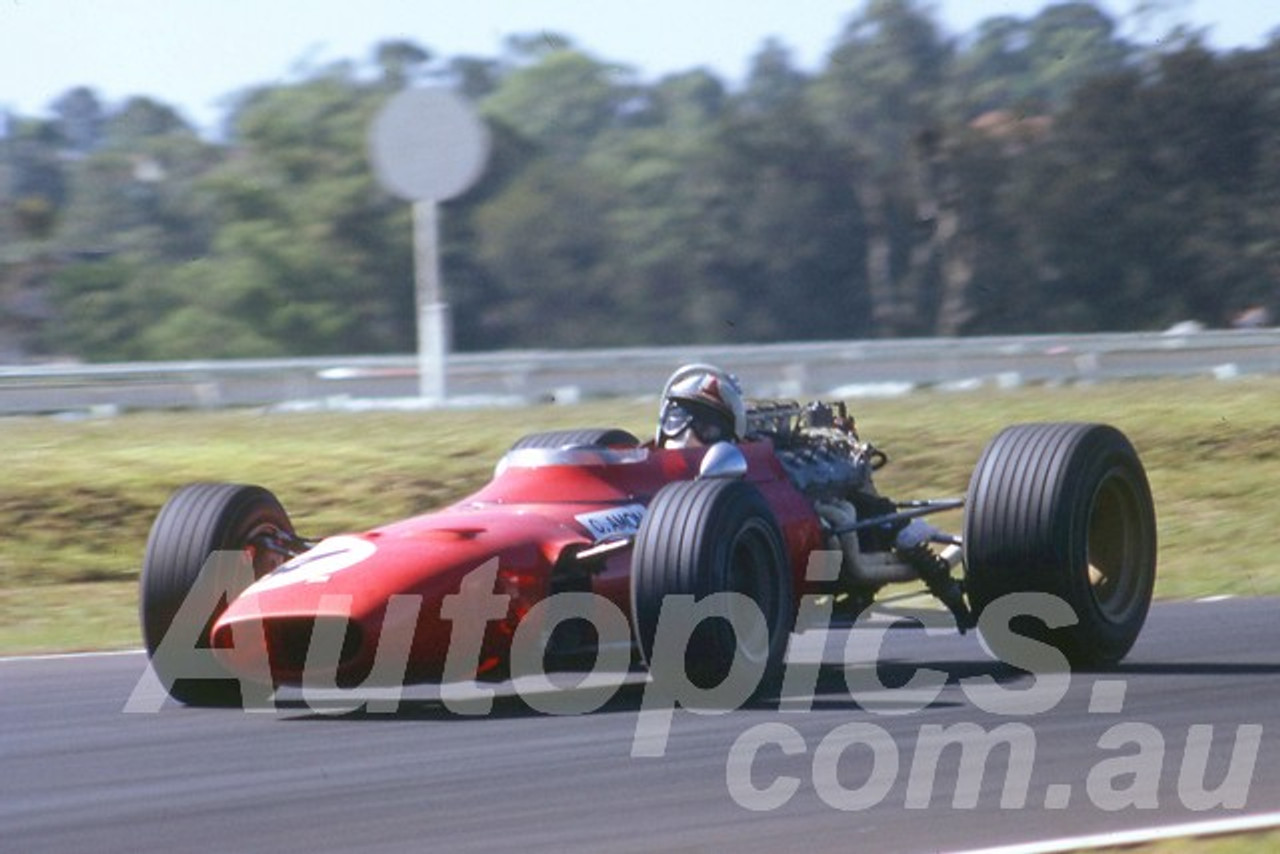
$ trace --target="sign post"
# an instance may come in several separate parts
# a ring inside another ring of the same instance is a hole
[[[413,203],[413,230],[418,349],[419,397],[436,405],[447,399],[446,370],[449,346],[449,310],[443,294],[439,255],[438,203],[460,195],[480,177],[489,153],[489,137],[486,127],[466,102],[452,92],[444,89],[409,89],[391,98],[376,118],[370,133],[370,154],[376,176],[388,191]]]
[[[415,289],[416,296],[419,396],[425,400],[443,402],[447,395],[445,368],[449,346],[448,304],[443,301],[439,264],[437,204],[433,201],[418,201],[413,203]]]

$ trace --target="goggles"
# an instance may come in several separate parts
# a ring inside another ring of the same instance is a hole
[[[696,437],[704,444],[710,445],[728,438],[728,431],[718,417],[707,417],[707,413],[696,413],[688,406],[674,401],[668,403],[663,412],[662,431],[664,437],[673,439],[691,429]]]

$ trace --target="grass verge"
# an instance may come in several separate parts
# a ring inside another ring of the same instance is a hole
[[[150,522],[169,493],[183,483],[200,480],[256,483],[272,489],[288,508],[302,534],[312,536],[359,529],[443,505],[484,484],[501,454],[520,434],[563,427],[620,425],[645,437],[652,430],[654,402],[609,402],[576,406],[419,413],[143,413],[93,420],[14,418],[0,421],[5,472],[0,501],[0,653],[136,646],[136,579]],[[893,462],[877,478],[881,491],[896,498],[960,495],[982,447],[1002,426],[1019,421],[1074,420],[1110,422],[1126,431],[1139,449],[1151,479],[1160,522],[1161,554],[1157,596],[1166,597],[1280,594],[1280,574],[1273,571],[1268,545],[1280,527],[1280,424],[1275,420],[1280,378],[1233,381],[1177,380],[961,393],[923,393],[900,399],[852,402],[862,434],[889,453]]]

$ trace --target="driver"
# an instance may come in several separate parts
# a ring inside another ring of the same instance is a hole
[[[746,411],[741,387],[736,377],[712,365],[693,364],[680,367],[667,382],[664,391],[656,440],[657,447],[684,448],[709,446],[721,441],[738,441],[746,431]]]

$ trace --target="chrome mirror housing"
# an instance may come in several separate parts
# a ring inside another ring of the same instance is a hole
[[[715,444],[708,449],[701,462],[698,475],[698,479],[736,479],[744,477],[748,470],[748,464],[745,456],[737,445],[723,440]]]

